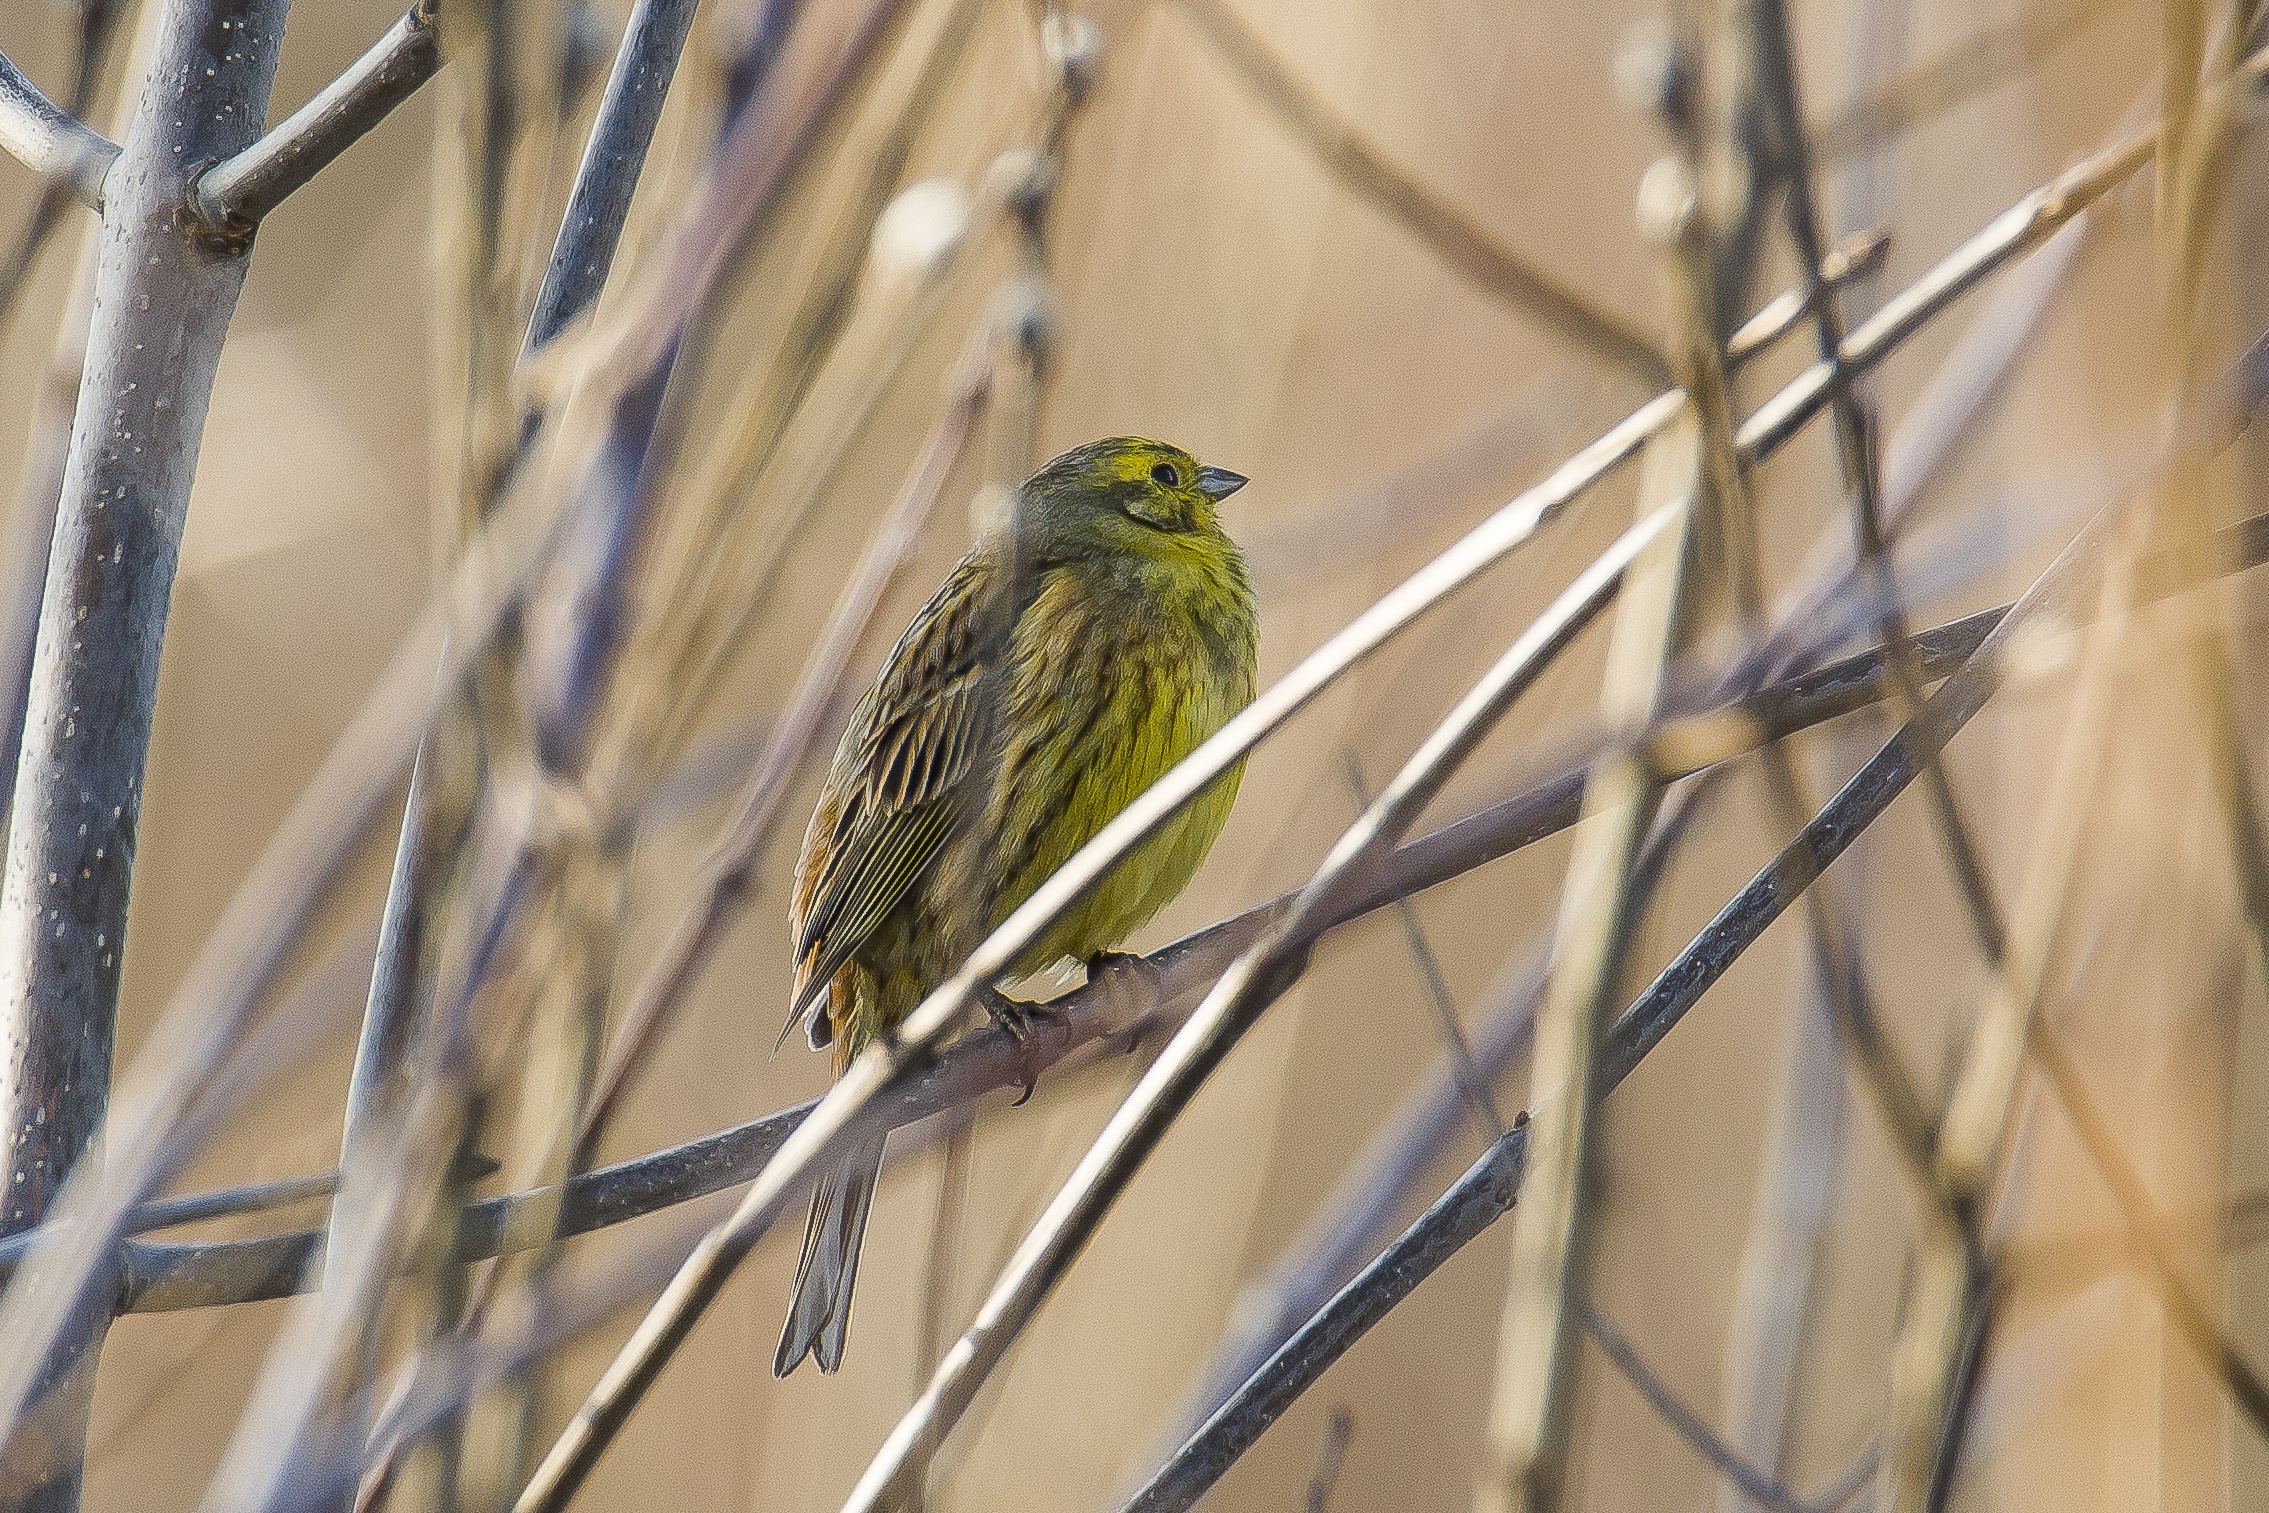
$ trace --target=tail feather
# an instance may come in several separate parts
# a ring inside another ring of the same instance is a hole
[[[836,1169],[823,1178],[814,1193],[805,1242],[773,1368],[776,1377],[785,1377],[809,1352],[823,1373],[833,1373],[840,1364],[846,1337],[860,1247],[884,1153],[882,1140],[853,1149]]]

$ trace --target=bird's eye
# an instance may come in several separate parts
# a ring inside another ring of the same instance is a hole
[[[1175,465],[1162,461],[1150,470],[1150,477],[1162,487],[1175,488],[1180,487],[1180,477]]]

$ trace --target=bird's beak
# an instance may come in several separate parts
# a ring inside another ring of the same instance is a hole
[[[1205,465],[1198,470],[1195,483],[1196,490],[1217,503],[1236,492],[1249,482],[1247,477],[1217,466]]]

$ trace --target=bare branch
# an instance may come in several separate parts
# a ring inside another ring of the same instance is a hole
[[[1852,103],[1823,123],[1815,134],[1817,154],[1823,165],[1837,165],[1878,141],[1891,138],[1922,120],[1952,108],[2001,83],[2022,68],[2040,63],[2056,48],[2081,36],[2089,25],[2118,8],[2109,0],[2079,0],[2052,8],[2028,9],[2007,23],[1979,29],[1931,61],[1908,70],[1883,88]]]
[[[1579,1305],[1582,1324],[1614,1366],[1682,1440],[1731,1480],[1748,1498],[1778,1513],[1812,1513],[1811,1509],[1774,1479],[1743,1460],[1649,1364],[1617,1326],[1588,1301]],[[1873,1453],[1862,1458],[1861,1465],[1872,1467]]]
[[[1333,1362],[1443,1264],[1511,1208],[1520,1187],[1528,1141],[1525,1115],[1407,1230],[1299,1330],[1212,1415],[1123,1507],[1122,1513],[1178,1513],[1191,1507]]]
[[[606,279],[695,11],[695,0],[637,0],[626,26],[531,315],[525,343],[528,351],[540,348],[595,303]]]
[[[45,580],[70,451],[91,326],[100,237],[99,227],[91,229],[81,250],[50,355],[36,391],[14,507],[8,521],[0,599],[6,614],[0,621],[0,689],[7,701],[4,725],[0,725],[0,802],[12,803],[28,705],[30,680]]]
[[[419,0],[349,68],[273,130],[248,147],[197,176],[192,188],[194,210],[208,225],[227,234],[242,235],[373,128],[421,87],[442,65],[434,0]]]
[[[102,1169],[73,1182],[55,1211],[69,1223],[22,1268],[0,1305],[0,1427],[17,1422],[33,1397],[34,1371],[75,1312],[96,1289],[131,1212],[156,1193],[190,1152],[175,1127],[205,1085],[236,1049],[301,932],[335,886],[365,827],[401,775],[426,725],[497,631],[559,534],[565,512],[532,498],[516,498],[474,542],[396,655],[229,905],[152,1032],[150,1048],[113,1097]]]
[[[70,182],[51,179],[43,187],[11,250],[0,259],[0,327],[4,325],[27,289],[39,257],[61,227],[76,196]],[[125,7],[119,0],[91,0],[77,6],[77,34],[72,79],[65,106],[67,114],[84,121],[95,106],[106,58]],[[0,757],[12,774],[13,744]],[[77,322],[83,332],[86,321]]]
[[[0,55],[0,146],[38,176],[68,186],[83,204],[101,211],[107,175],[121,148],[49,100],[4,55]]]

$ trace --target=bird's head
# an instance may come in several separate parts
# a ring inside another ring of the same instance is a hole
[[[1109,540],[1145,554],[1195,540],[1224,540],[1217,518],[1217,504],[1248,482],[1241,474],[1202,464],[1181,448],[1138,437],[1117,437],[1092,442],[1062,454],[1040,468],[1023,486],[1022,514],[1027,528],[1045,537],[1068,533]]]

